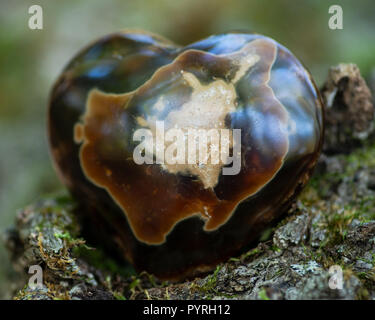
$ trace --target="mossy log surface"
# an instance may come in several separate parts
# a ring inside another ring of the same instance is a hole
[[[219,265],[214,272],[203,277],[179,283],[162,282],[147,273],[136,274],[130,266],[117,263],[100,248],[94,248],[82,238],[81,229],[73,213],[76,203],[67,195],[45,198],[23,209],[18,213],[15,225],[5,235],[5,242],[15,269],[20,275],[16,290],[12,293],[15,299],[375,299],[375,144],[373,124],[374,107],[370,91],[355,65],[340,65],[331,69],[322,93],[327,108],[326,119],[326,143],[313,177],[301,195],[291,207],[283,221],[271,229],[265,231],[258,246],[243,254]],[[36,288],[30,287],[28,270],[31,265],[41,265],[43,272],[43,285]],[[343,269],[343,288],[331,289],[329,285],[332,275],[329,271],[335,264]]]

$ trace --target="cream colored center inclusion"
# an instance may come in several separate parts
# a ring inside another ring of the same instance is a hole
[[[229,152],[229,148],[233,148],[234,143],[231,130],[228,130],[225,125],[225,119],[228,114],[235,111],[237,97],[234,85],[237,82],[245,75],[249,68],[259,61],[259,56],[252,52],[252,45],[250,43],[240,50],[232,54],[220,55],[231,59],[237,65],[238,69],[232,81],[229,83],[222,80],[214,80],[207,85],[202,85],[194,74],[181,70],[181,74],[184,80],[192,89],[190,100],[183,104],[178,110],[174,110],[169,113],[165,120],[165,132],[172,128],[180,129],[183,132],[186,143],[186,158],[184,164],[179,163],[175,164],[168,164],[165,160],[161,165],[165,171],[175,174],[179,173],[194,175],[201,181],[206,189],[215,187],[218,181],[222,167],[228,163]],[[201,129],[205,130],[209,133],[206,144],[195,143],[195,148],[188,148],[189,133]],[[149,116],[147,119],[137,118],[139,125],[149,127],[153,134],[155,147],[155,137],[157,133],[155,116]],[[152,106],[156,111],[160,111],[164,110],[166,103],[164,96],[160,96],[156,103]],[[217,134],[210,135],[213,129],[221,135],[219,144],[217,140]],[[165,140],[164,143],[165,150],[167,150],[169,145],[176,142],[169,142]],[[197,160],[193,163],[188,161],[194,152],[194,156]],[[199,154],[206,154],[207,158],[202,162]],[[153,150],[154,155],[158,154],[157,150]]]

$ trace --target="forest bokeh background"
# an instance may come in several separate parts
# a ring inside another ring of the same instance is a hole
[[[329,66],[342,62],[353,62],[359,65],[362,73],[367,79],[375,78],[375,2],[371,0],[346,1],[308,0],[271,0],[112,0],[108,1],[94,0],[67,0],[63,1],[39,0],[0,0],[0,228],[1,232],[13,223],[16,211],[41,196],[63,189],[52,167],[48,151],[48,142],[46,136],[46,112],[49,90],[63,67],[78,50],[93,40],[105,34],[125,28],[142,28],[162,35],[180,44],[187,44],[212,34],[232,30],[250,30],[270,36],[286,46],[300,58],[311,72],[319,87],[324,82]],[[6,298],[14,277],[5,249],[0,244],[0,298]],[[335,3],[341,5],[344,13],[344,30],[330,30],[328,26],[328,8]],[[34,4],[42,5],[43,10],[44,30],[29,30],[28,25],[28,8]]]

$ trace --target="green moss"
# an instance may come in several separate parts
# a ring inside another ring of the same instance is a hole
[[[130,291],[134,290],[136,288],[140,285],[141,281],[139,278],[135,277],[133,277],[133,281],[129,284],[128,289]]]
[[[66,232],[62,233],[56,233],[53,235],[57,238],[62,239],[72,240],[73,239],[69,232]]]
[[[263,288],[259,290],[258,294],[258,298],[262,300],[270,300],[266,292],[265,288]]]
[[[236,297],[236,295],[224,294],[226,293],[220,292],[216,289],[217,283],[218,274],[222,268],[222,266],[218,265],[213,273],[207,277],[204,284],[203,285],[199,285],[195,282],[192,283],[190,287],[191,291],[196,289],[201,292],[205,294],[205,299],[209,300],[213,298],[215,296],[225,297],[226,298],[231,299]]]
[[[127,300],[124,296],[123,294],[115,292],[116,293],[113,293],[114,296],[116,300]]]
[[[350,223],[355,219],[362,223],[368,222],[375,219],[375,195],[370,191],[364,194],[360,193],[357,194],[356,182],[354,180],[354,176],[360,168],[364,168],[368,171],[375,170],[375,144],[372,144],[357,150],[348,155],[337,155],[336,157],[340,163],[343,170],[339,172],[328,172],[321,174],[317,174],[312,177],[300,197],[301,202],[310,210],[312,209],[323,216],[320,227],[328,230],[328,239],[322,243],[320,249],[324,247],[341,243],[345,240]],[[342,183],[344,183],[353,190],[353,194],[347,196],[349,198],[342,198],[343,205],[335,204],[335,201],[330,198],[333,191]]]
[[[216,287],[217,280],[217,276],[221,268],[220,264],[219,266],[217,266],[213,274],[207,277],[205,284],[201,287],[201,289],[203,292],[207,292],[214,291],[215,285]]]

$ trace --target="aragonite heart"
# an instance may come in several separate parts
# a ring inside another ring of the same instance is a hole
[[[287,49],[268,37],[250,33],[227,33],[213,36],[184,47],[177,46],[161,37],[141,31],[125,31],[103,37],[79,53],[64,70],[53,88],[49,106],[49,137],[53,158],[62,180],[82,206],[82,216],[98,238],[109,243],[139,270],[145,270],[161,278],[178,279],[212,269],[218,263],[239,252],[257,238],[264,229],[282,215],[309,178],[320,152],[323,134],[323,107],[319,93],[309,73]]]

